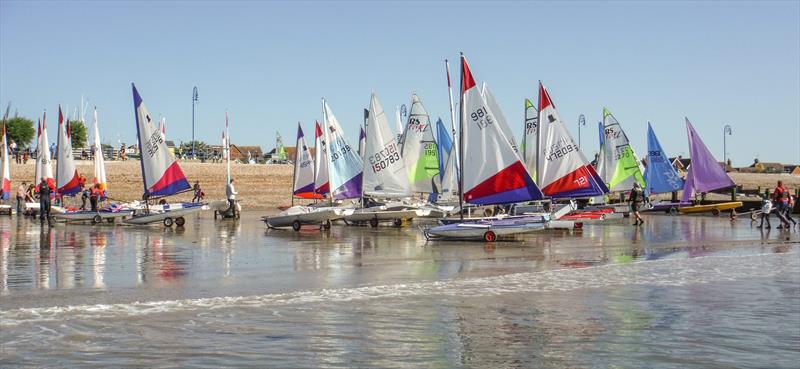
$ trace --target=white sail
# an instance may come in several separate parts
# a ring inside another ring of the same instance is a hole
[[[402,146],[403,144],[404,137],[404,133],[401,116],[400,107],[398,106],[395,110],[395,119],[397,132],[397,136],[396,134],[398,144]]]
[[[540,145],[537,173],[539,177],[538,182],[544,194],[553,197],[583,197],[596,196],[607,192],[607,188],[587,160],[570,134],[557,112],[548,92],[540,83],[539,102]]]
[[[306,198],[316,198],[321,197],[315,193],[314,178],[314,161],[306,142],[300,123],[298,123],[298,129],[296,145],[296,155],[294,163],[294,178],[293,195],[297,197]]]
[[[319,122],[315,122],[315,159],[314,186],[316,193],[324,196],[330,193],[327,153],[325,136]]]
[[[402,156],[408,171],[408,179],[412,192],[435,193],[440,192],[440,186],[438,152],[435,138],[429,115],[417,94],[413,94],[411,108],[407,125],[404,131],[402,150]]]
[[[376,94],[372,93],[370,101],[368,123],[366,127],[366,137],[364,161],[364,168],[363,187],[365,196],[389,198],[400,198],[410,196],[409,186],[405,164],[401,156],[401,151],[391,130],[388,120]]]
[[[644,189],[645,185],[643,175],[644,171],[638,158],[631,146],[628,138],[616,118],[612,115],[608,109],[603,108],[604,126],[604,140],[603,163],[602,178],[612,192],[619,191],[627,191],[631,189],[634,182],[638,182]]]
[[[362,197],[362,189],[363,161],[346,139],[344,135],[343,130],[324,99],[323,98],[324,131],[324,135],[327,146],[327,156],[329,164],[329,176],[331,192],[334,199],[340,200],[343,199]]]
[[[497,117],[477,87],[465,59],[462,55],[462,119],[461,126],[463,141],[462,154],[464,163],[462,177],[465,201],[475,204],[502,204],[528,201],[542,198],[542,194],[533,182],[515,150],[498,123]]]
[[[104,160],[98,126],[97,110],[95,106],[93,114],[93,137],[92,150],[94,154],[93,162],[94,164],[94,173],[93,184],[99,184],[101,190],[106,194],[107,188],[106,172],[105,169]]]
[[[513,134],[503,113],[487,84],[484,82],[482,86],[481,93],[485,99],[490,110],[494,113],[497,125],[507,139],[514,152],[519,155],[519,149]]]
[[[38,189],[42,179],[45,179],[52,191],[56,191],[55,182],[53,174],[51,157],[49,149],[49,145],[46,128],[46,113],[45,111],[42,121],[37,140],[37,150],[38,154],[35,169],[35,177],[36,189]]]
[[[74,195],[81,192],[81,187],[80,178],[74,161],[70,133],[69,123],[65,121],[59,105],[59,117],[57,147],[58,152],[57,159],[56,186],[59,194],[64,195]]]

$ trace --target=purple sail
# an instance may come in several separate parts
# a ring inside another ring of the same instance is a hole
[[[686,122],[691,161],[688,171],[681,202],[687,202],[693,197],[696,192],[706,192],[735,186],[735,182],[727,174],[708,149],[687,118]]]

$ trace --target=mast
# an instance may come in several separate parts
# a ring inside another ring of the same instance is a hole
[[[295,198],[294,193],[297,183],[296,184],[297,176],[298,154],[297,147],[297,143],[299,143],[299,140],[296,140],[295,157],[293,168],[292,185],[291,192],[292,190],[291,199],[291,205],[294,206],[294,200]],[[298,129],[300,129],[300,124],[301,124],[298,120]],[[226,122],[227,124],[227,120],[226,118]]]
[[[464,57],[463,52],[460,52],[460,65],[461,71],[460,84],[459,113],[459,138],[457,154],[458,160],[457,164],[463,161],[463,120],[464,110],[463,97],[464,93],[463,88],[464,80]],[[460,219],[463,220],[463,175],[461,171],[457,171],[459,192],[459,207]]]
[[[61,106],[59,104],[59,119],[57,131],[57,144],[55,154],[58,155],[61,148],[61,132],[63,121],[63,115],[61,110]],[[59,155],[56,165],[56,171],[54,180],[55,184],[55,192],[54,190],[56,200],[58,200],[58,190],[60,166],[61,166],[63,158]]]
[[[369,111],[365,110],[367,112],[364,116],[364,130],[365,134],[364,141],[364,151],[365,151],[363,155],[366,155],[367,143],[367,139]],[[364,208],[365,202],[364,195],[365,197],[364,184],[365,175],[362,172],[361,181],[361,200],[360,198],[361,203],[361,207]],[[365,160],[362,169],[363,172],[366,172],[365,167],[366,169],[366,162]]]
[[[540,154],[542,150],[541,136],[541,132],[543,128],[543,123],[544,121],[541,116],[542,112],[542,83],[539,79],[539,90],[538,103],[539,108],[537,114],[539,115],[538,120],[538,127],[536,133],[536,142],[537,140],[535,157],[536,173],[537,181],[539,181],[539,185],[542,186],[541,180],[543,175],[540,160]]]
[[[231,178],[230,155],[230,145],[229,140],[230,142],[229,131],[229,124],[228,113],[226,109],[225,134],[225,140],[223,149],[226,157],[226,168],[227,180],[226,187],[229,182]]]
[[[448,86],[449,102],[449,106],[452,138],[454,143],[457,143],[456,136],[456,122],[452,90],[450,74],[450,68],[449,61],[445,58],[447,80]],[[461,159],[458,153],[461,151],[458,144],[454,144],[455,156],[456,161],[454,164],[454,168],[456,171],[456,175],[458,179]],[[461,188],[458,189],[461,191]]]

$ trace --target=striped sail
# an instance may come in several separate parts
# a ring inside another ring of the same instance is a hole
[[[668,157],[663,150],[652,128],[650,122],[648,122],[648,146],[647,165],[645,173],[645,181],[650,194],[674,192],[681,190],[684,186],[684,182],[670,162]]]
[[[56,187],[52,168],[52,164],[46,128],[46,111],[43,116],[41,124],[37,132],[37,159],[35,167],[35,176],[36,190],[38,191],[42,179],[44,179],[52,191],[55,192]]]
[[[314,172],[314,190],[316,193],[324,196],[330,193],[328,169],[327,150],[326,145],[325,136],[319,122],[315,122],[315,164],[316,164]]]
[[[6,126],[3,124],[2,131],[2,184],[1,188],[0,197],[3,200],[9,200],[11,187],[10,177],[9,156],[11,153],[8,147],[7,141]]]
[[[132,89],[135,112],[135,119],[137,130],[137,138],[141,155],[141,165],[144,188],[144,196],[149,197],[157,197],[173,195],[189,190],[190,186],[178,163],[168,150],[162,130],[156,127],[133,82]]]
[[[502,204],[541,199],[543,194],[534,183],[511,144],[499,125],[496,117],[485,98],[480,92],[471,73],[465,57],[461,57],[462,76],[462,116],[461,127],[464,147],[462,147],[463,163],[462,177],[464,192],[464,200],[473,204]]]
[[[609,188],[610,191],[626,191],[631,189],[634,182],[645,188],[645,183],[640,161],[632,148],[628,139],[620,124],[607,108],[603,108],[604,128],[604,156],[603,165],[605,166],[602,178]]]
[[[440,191],[439,167],[438,152],[429,115],[417,94],[412,94],[412,104],[404,134],[402,149],[402,156],[408,171],[408,179],[410,183],[412,192],[436,193]]]
[[[306,143],[300,123],[298,123],[298,128],[296,144],[296,155],[294,163],[294,178],[293,195],[297,197],[310,199],[313,198],[319,198],[323,197],[315,192],[314,173],[314,160]]]
[[[57,148],[58,152],[57,159],[56,182],[57,190],[60,195],[74,195],[82,191],[81,187],[80,178],[74,161],[71,140],[69,122],[65,122],[60,105],[59,107],[59,118],[57,142]]]
[[[376,94],[372,93],[370,101],[368,121],[366,128],[366,136],[364,162],[363,191],[365,196],[392,198],[410,197],[409,183],[405,164],[401,156],[401,151],[395,135],[391,130],[388,120]]]
[[[544,85],[540,84],[539,93],[539,108],[540,138],[541,146],[540,151],[539,168],[537,172],[540,176],[539,183],[544,194],[554,198],[585,197],[600,195],[609,191],[597,174],[594,168],[590,165],[560,118],[550,97]]]
[[[352,198],[359,198],[362,194],[363,161],[357,153],[351,146],[345,138],[343,129],[331,111],[325,100],[323,98],[324,132],[325,140],[327,144],[327,155],[330,185],[331,191],[333,198],[338,200]]]
[[[94,173],[93,184],[99,184],[99,186],[104,195],[107,196],[107,184],[104,160],[98,126],[97,110],[95,107],[93,115],[93,137],[92,150],[94,154],[93,162],[94,166]]]

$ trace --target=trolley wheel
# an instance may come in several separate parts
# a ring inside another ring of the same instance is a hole
[[[102,222],[102,217],[98,214],[96,214],[92,219],[92,220],[94,224],[98,224]]]
[[[758,218],[756,213],[754,212],[752,212],[750,216],[750,218],[752,221],[756,221],[757,219]]]
[[[173,224],[173,219],[168,217],[163,220],[164,227],[171,227]]]
[[[378,227],[378,225],[379,223],[377,218],[371,218],[369,222],[370,226],[374,228]]]
[[[670,215],[674,215],[677,214],[678,210],[676,206],[675,208],[674,206],[669,208],[669,213]]]
[[[715,216],[719,216],[721,212],[720,211],[718,208],[714,208],[711,210],[711,214]]]
[[[483,238],[485,242],[493,242],[495,241],[497,237],[495,233],[493,231],[489,230],[484,233]]]
[[[402,227],[403,221],[402,219],[395,219],[394,221],[394,225],[399,228]]]
[[[301,227],[301,224],[299,220],[294,220],[292,224],[292,227],[294,231],[299,231]]]
[[[183,217],[179,217],[175,219],[175,224],[180,227],[185,225],[185,218]]]
[[[330,220],[326,220],[323,224],[323,228],[326,230],[328,230],[330,229],[332,225]]]

